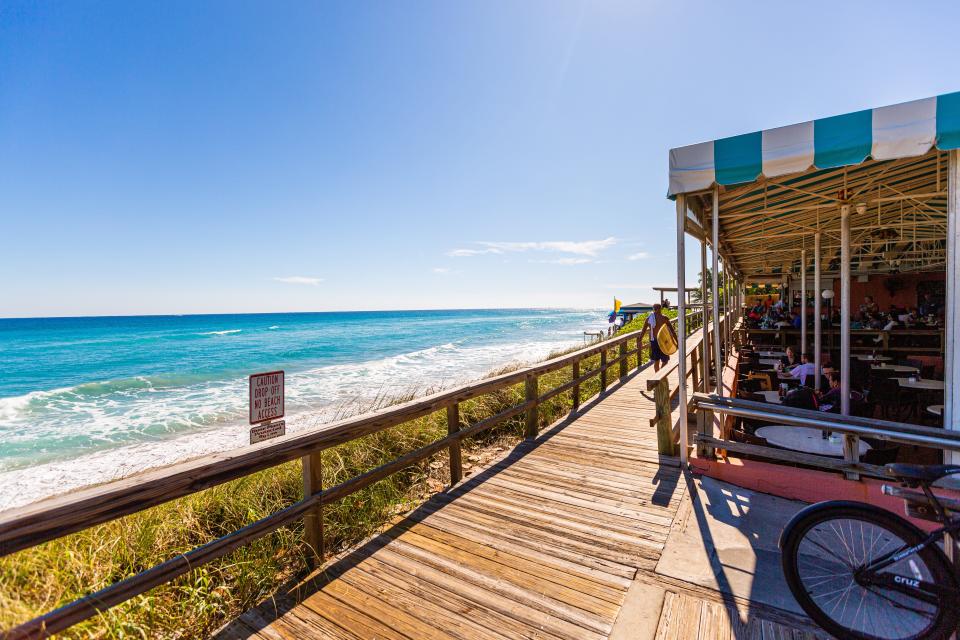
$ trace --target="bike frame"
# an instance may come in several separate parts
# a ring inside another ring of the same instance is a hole
[[[856,571],[855,578],[859,584],[882,586],[887,589],[905,594],[931,604],[937,604],[937,597],[945,598],[955,606],[960,606],[960,590],[921,580],[889,573],[879,573],[884,569],[907,557],[917,554],[929,546],[938,542],[949,534],[953,540],[960,531],[960,516],[951,518],[931,490],[927,484],[920,484],[929,504],[933,506],[941,522],[947,523],[944,526],[932,532],[920,543],[911,547],[892,551]]]

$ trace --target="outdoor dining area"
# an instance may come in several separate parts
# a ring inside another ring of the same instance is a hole
[[[960,392],[960,319],[955,306],[960,297],[958,242],[960,238],[960,92],[671,149],[669,197],[675,200],[677,216],[678,291],[686,289],[689,238],[699,241],[705,315],[711,313],[716,327],[721,313],[731,313],[726,330],[711,333],[691,360],[684,352],[678,362],[680,421],[677,435],[681,462],[705,474],[768,490],[772,483],[801,500],[829,485],[820,475],[791,476],[792,468],[846,480],[883,477],[883,465],[894,461],[925,464],[960,462],[960,422],[954,408]],[[686,369],[703,365],[704,372],[689,382]],[[679,318],[686,317],[687,298],[679,295]],[[778,476],[794,480],[777,484]]]

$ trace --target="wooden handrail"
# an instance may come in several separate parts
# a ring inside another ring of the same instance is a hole
[[[315,492],[306,490],[304,499],[282,510],[195,549],[0,634],[4,640],[45,637],[65,629],[261,537],[300,518],[306,518],[325,501],[342,498],[447,448],[458,451],[462,440],[525,413],[527,436],[537,435],[537,407],[550,398],[571,389],[576,393],[575,407],[579,407],[579,385],[594,376],[605,376],[610,367],[619,367],[621,382],[625,377],[627,360],[637,354],[637,368],[641,365],[644,340],[643,331],[633,331],[520,370],[463,385],[377,411],[241,449],[213,454],[45,500],[0,514],[0,557],[299,458],[309,459],[321,451],[445,409],[449,421],[453,415],[457,424],[442,438],[336,486]],[[457,411],[451,411],[458,403],[523,382],[527,391],[525,401],[471,425],[460,425]],[[538,376],[571,366],[572,380],[542,393],[537,386]],[[579,365],[586,358],[601,354],[602,365],[580,376]],[[456,477],[455,460],[460,456],[451,456],[451,477]],[[614,347],[619,351],[612,359],[605,356]],[[626,348],[629,341],[636,341],[635,349]]]

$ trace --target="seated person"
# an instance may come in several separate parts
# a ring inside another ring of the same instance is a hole
[[[867,295],[864,299],[864,303],[860,307],[861,322],[862,322],[872,316],[879,315],[880,311],[879,307],[874,300],[872,296]]]
[[[800,364],[800,360],[797,356],[795,350],[790,346],[786,347],[785,355],[781,357],[781,361],[784,366],[792,368]]]
[[[781,404],[789,407],[813,410],[818,410],[818,404],[815,392],[811,389],[804,387],[800,387],[790,390],[782,399]]]
[[[931,294],[925,292],[923,299],[919,305],[919,314],[922,316],[937,316],[940,311],[940,307],[937,303],[933,301]]]
[[[806,385],[807,378],[814,376],[815,374],[815,365],[812,356],[807,353],[801,354],[801,363],[789,370],[790,375],[800,380],[801,385]]]
[[[795,329],[802,329],[803,319],[801,314],[793,314],[792,325]]]
[[[841,376],[839,371],[831,371],[828,377],[830,388],[819,396],[819,408],[823,411],[829,411],[833,413],[840,413],[842,395],[841,392]],[[862,394],[856,391],[851,391],[851,403],[859,401],[863,399]]]

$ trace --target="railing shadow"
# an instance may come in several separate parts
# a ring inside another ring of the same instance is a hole
[[[313,574],[292,579],[280,587],[275,594],[224,627],[214,636],[214,640],[227,640],[248,634],[250,630],[260,631],[357,565],[372,557],[394,540],[449,504],[468,494],[504,472],[562,432],[608,397],[652,366],[646,363],[623,378],[616,378],[607,389],[584,402],[576,412],[572,412],[546,428],[534,439],[528,439],[519,443],[505,456],[444,492],[436,494],[399,520],[357,547],[344,553]],[[654,492],[652,502],[661,506],[668,504],[676,489],[676,475],[666,483],[659,469],[653,480],[657,487]],[[641,421],[638,426],[645,427]]]

